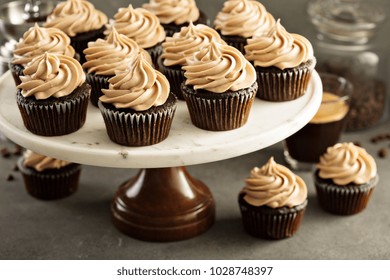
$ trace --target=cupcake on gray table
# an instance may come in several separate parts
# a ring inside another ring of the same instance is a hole
[[[268,239],[280,239],[293,236],[298,230],[302,221],[308,201],[307,198],[307,188],[305,182],[286,167],[276,163],[272,156],[266,164],[259,168],[257,167],[252,169],[250,175],[245,181],[246,185],[241,191],[239,195],[238,200],[243,222],[244,228],[250,235],[261,238]]]
[[[325,154],[321,156],[314,176],[318,202],[323,209],[331,213],[341,215],[349,215],[358,213],[364,210],[367,206],[371,196],[379,180],[376,163],[373,157],[367,153],[365,149],[350,143],[340,143],[328,148]]]
[[[18,168],[22,175],[27,192],[34,197],[45,200],[52,200],[66,197],[74,193],[78,189],[81,170],[81,165],[79,164],[53,158],[42,155],[29,150],[28,149],[18,161]]]

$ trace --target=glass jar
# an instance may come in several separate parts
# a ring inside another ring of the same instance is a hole
[[[308,6],[308,13],[318,32],[317,37],[313,43],[317,60],[316,70],[323,72],[328,72],[347,78],[353,85],[354,91],[351,97],[350,111],[346,124],[346,131],[352,131],[370,128],[387,118],[387,82],[388,60],[385,46],[380,43],[381,38],[375,36],[379,27],[384,20],[386,16],[378,2],[359,0],[310,0]]]

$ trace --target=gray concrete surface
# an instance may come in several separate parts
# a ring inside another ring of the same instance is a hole
[[[188,167],[190,173],[208,185],[215,198],[217,210],[216,222],[210,230],[199,236],[185,241],[166,243],[156,243],[140,241],[124,235],[114,228],[110,220],[110,202],[118,186],[138,172],[134,169],[118,169],[84,166],[79,189],[73,196],[59,201],[47,202],[37,200],[29,196],[25,191],[21,176],[12,169],[18,157],[0,158],[0,259],[390,259],[390,220],[389,216],[390,186],[390,156],[384,159],[375,156],[381,147],[389,147],[390,141],[375,144],[370,142],[371,138],[383,133],[390,133],[390,121],[386,121],[372,129],[343,135],[342,141],[359,141],[377,160],[380,182],[373,195],[367,209],[363,212],[354,216],[342,217],[329,214],[321,210],[317,204],[311,172],[298,172],[307,183],[309,191],[309,204],[300,229],[296,235],[291,238],[279,241],[268,241],[253,238],[243,231],[237,200],[237,195],[251,168],[264,164],[270,156],[274,156],[277,162],[283,163],[282,144],[278,143],[268,148],[250,154],[227,160]],[[289,30],[303,34],[309,37],[315,34],[306,16],[305,7],[306,1],[274,0],[261,1],[277,17],[281,17]],[[128,1],[112,0],[108,1],[91,1],[111,17],[118,7],[128,5]],[[206,5],[211,2],[198,0],[200,8],[210,6],[205,11],[212,19],[224,1],[213,1],[214,5]],[[6,140],[0,140],[0,148],[8,147],[13,150],[14,144]],[[382,44],[388,46],[390,36],[384,36]],[[5,180],[10,173],[15,177],[13,181]],[[389,21],[382,34],[388,33]],[[135,7],[142,1],[133,1]],[[385,8],[390,12],[388,0]]]

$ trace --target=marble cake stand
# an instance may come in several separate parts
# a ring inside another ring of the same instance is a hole
[[[223,132],[213,132],[200,129],[192,125],[184,100],[179,102],[170,133],[167,139],[158,144],[146,147],[124,147],[110,141],[106,133],[103,120],[98,109],[91,105],[88,109],[86,124],[78,131],[65,136],[55,137],[44,137],[31,134],[24,126],[15,99],[15,87],[9,71],[0,78],[0,130],[10,139],[21,146],[52,157],[88,165],[124,168],[142,168],[136,176],[120,186],[111,205],[113,223],[121,231],[135,238],[152,241],[170,241],[186,239],[197,235],[207,230],[214,223],[215,211],[214,200],[208,188],[200,181],[190,176],[184,166],[222,160],[234,157],[262,149],[284,139],[300,129],[314,116],[321,102],[322,86],[318,73],[314,72],[307,93],[302,97],[293,101],[275,103],[255,99],[247,124],[239,129]]]

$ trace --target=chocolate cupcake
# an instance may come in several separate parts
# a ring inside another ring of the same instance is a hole
[[[170,80],[171,90],[179,99],[183,100],[184,98],[181,91],[181,84],[185,81],[183,66],[187,65],[187,60],[192,58],[194,54],[210,44],[210,42],[214,40],[221,43],[224,43],[217,32],[213,29],[203,24],[193,25],[191,22],[187,27],[183,27],[180,32],[174,34],[173,37],[167,37],[165,42],[162,45],[163,51],[160,57],[159,57],[157,66],[159,71],[160,71]]]
[[[334,214],[343,215],[350,215],[358,213],[364,210],[367,206],[369,200],[374,189],[378,183],[378,175],[375,161],[372,156],[367,153],[366,150],[351,143],[340,143],[328,148],[326,153],[321,158],[314,176],[316,191],[319,204],[324,210]]]
[[[305,94],[313,71],[316,63],[312,46],[306,38],[300,35],[288,33],[278,20],[271,30],[266,34],[256,35],[252,38],[247,40],[248,44],[245,47],[245,56],[255,67],[259,86],[257,96],[261,99],[272,101],[287,101],[296,99]]]
[[[167,36],[171,37],[175,33],[180,32],[181,28],[188,26],[190,22],[194,23],[195,25],[200,24],[208,25],[208,17],[204,12],[199,10],[196,4],[195,0],[150,0],[149,3],[142,4],[142,7],[152,12],[158,17],[160,22],[164,28]]]
[[[142,8],[138,8],[134,9],[131,4],[126,8],[119,8],[118,12],[114,16],[114,20],[110,20],[108,28],[115,27],[119,34],[123,34],[137,42],[138,45],[149,53],[152,59],[153,64],[156,65],[158,58],[162,52],[162,43],[165,39],[166,36],[164,30],[156,15],[155,15],[149,11]]]
[[[169,83],[165,76],[153,68],[151,64],[148,62],[144,53],[140,52],[132,67],[124,72],[116,72],[115,76],[109,80],[109,89],[102,89],[103,96],[101,96],[98,105],[103,116],[108,136],[112,141],[121,145],[130,146],[144,146],[156,144],[167,138],[169,133],[176,108],[177,99],[174,94],[170,92]]]
[[[40,27],[36,24],[26,31],[23,36],[15,46],[13,53],[13,58],[10,64],[10,69],[16,85],[17,87],[21,82],[19,76],[23,76],[23,71],[28,63],[29,63],[35,58],[47,52],[66,55],[71,57],[75,57],[75,51],[70,44],[70,38],[62,31],[56,28],[48,28]]]
[[[253,36],[255,33],[262,34],[271,29],[275,22],[275,20],[262,4],[257,1],[251,0],[228,0],[224,2],[222,10],[217,15],[214,22],[214,27],[221,35],[222,39],[230,45],[235,47],[244,54],[244,47],[247,43],[247,39]]]
[[[235,129],[244,125],[247,121],[257,89],[256,75],[253,67],[236,48],[223,44],[212,41],[209,45],[194,55],[192,59],[188,61],[188,65],[184,67],[186,80],[182,85],[182,92],[189,111],[192,123],[196,126],[205,130],[218,131],[223,131]]]
[[[46,53],[38,57],[28,64],[23,72],[25,76],[20,76],[22,82],[18,87],[16,99],[25,127],[31,132],[38,135],[47,136],[58,136],[71,133],[82,127],[86,119],[86,115],[90,92],[90,87],[85,81],[85,74],[79,62],[69,56]]]
[[[243,221],[244,228],[251,236],[267,239],[280,239],[293,236],[299,229],[308,202],[307,197],[307,188],[305,182],[298,176],[293,173],[286,167],[276,163],[272,156],[265,165],[260,168],[256,167],[251,171],[250,177],[246,179],[246,185],[242,190],[239,195],[238,201]]]
[[[45,200],[52,200],[64,198],[74,193],[78,188],[81,169],[81,165],[44,156],[28,150],[18,161],[18,168],[22,175],[27,192],[33,197]]]
[[[107,24],[108,20],[107,16],[102,12],[96,9],[93,4],[85,0],[67,0],[67,1],[59,3],[48,17],[44,25],[46,27],[55,27],[65,32],[71,38],[71,44],[80,56],[80,62],[85,63],[85,58],[82,51],[87,47],[89,41],[94,41],[100,38],[104,38],[105,24]]]
[[[119,34],[113,26],[105,39],[99,39],[96,41],[88,43],[88,48],[84,50],[86,61],[83,65],[83,68],[87,70],[86,79],[91,86],[91,101],[93,105],[97,107],[99,98],[102,94],[101,89],[107,89],[109,86],[108,80],[115,75],[115,71],[124,71],[128,69],[135,60],[140,51],[144,51],[150,63],[151,63],[151,59],[148,53],[139,47],[135,41],[122,34]]]

